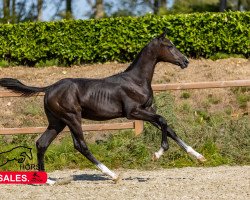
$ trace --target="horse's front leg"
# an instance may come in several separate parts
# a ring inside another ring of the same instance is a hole
[[[171,138],[181,147],[190,155],[193,156],[201,162],[205,162],[206,161],[205,157],[196,151],[190,146],[187,145],[184,141],[179,138],[173,130],[169,127],[167,128],[168,136]]]
[[[184,150],[190,155],[193,156],[201,162],[207,161],[206,160],[203,155],[202,155],[196,151],[190,146],[185,143],[184,141],[179,138],[173,129],[168,126],[166,120],[161,116],[159,116],[159,121],[161,125],[162,135],[162,144],[164,144],[164,142],[166,135],[171,138]],[[156,160],[160,158],[166,150],[163,145],[161,147],[158,152],[155,152],[153,159]]]
[[[129,117],[131,118],[138,119],[150,122],[151,123],[155,126],[161,129],[162,133],[162,137],[161,146],[159,150],[160,151],[155,152],[154,157],[152,157],[156,160],[160,158],[167,149],[168,151],[169,145],[168,146],[167,135],[171,138],[182,148],[189,154],[196,157],[199,161],[203,162],[205,160],[204,156],[203,156],[197,152],[190,146],[189,146],[177,136],[175,132],[169,127],[165,119],[161,116],[154,113],[154,112],[147,109],[139,108],[135,108],[130,114],[129,112]]]

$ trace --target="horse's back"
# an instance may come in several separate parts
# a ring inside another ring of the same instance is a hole
[[[95,120],[102,120],[116,118],[122,116],[122,104],[120,94],[120,86],[115,82],[111,82],[104,79],[86,79],[82,78],[72,79],[63,79],[57,82],[46,92],[44,101],[45,105],[49,110],[58,115],[68,113],[81,112],[82,117]]]
[[[84,118],[96,120],[103,120],[116,118],[122,116],[122,107],[121,88],[119,83],[113,82],[108,81],[104,79],[98,79],[96,80],[90,80],[80,84],[79,89],[79,96],[80,102],[82,109],[82,117]]]

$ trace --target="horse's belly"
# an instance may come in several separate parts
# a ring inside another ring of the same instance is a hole
[[[103,107],[99,106],[97,106],[90,108],[91,107],[87,107],[83,108],[82,113],[82,117],[86,119],[97,120],[99,121],[112,119],[122,117],[122,110],[121,110],[117,108],[107,106]]]

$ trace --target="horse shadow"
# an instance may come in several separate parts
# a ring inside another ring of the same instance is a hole
[[[68,184],[77,181],[82,181],[99,182],[107,181],[111,181],[113,180],[105,175],[99,174],[80,174],[78,175],[73,175],[69,177],[61,178],[51,178],[50,176],[50,179],[57,182],[56,184],[61,185]],[[134,177],[122,178],[121,176],[121,181],[136,181],[139,183],[146,182],[150,181],[151,178],[139,177]]]
[[[112,179],[104,175],[98,174],[82,174],[80,175],[73,175],[73,181],[111,181]],[[135,181],[139,182],[143,183],[141,182],[146,182],[150,181],[151,178],[139,177],[131,177],[123,178],[121,174],[121,179],[119,180],[126,181]]]
[[[112,180],[112,179],[104,175],[98,174],[82,174],[78,175],[73,175],[72,178],[73,176],[73,181],[103,181]]]

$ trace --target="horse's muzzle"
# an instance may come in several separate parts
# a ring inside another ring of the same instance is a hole
[[[187,67],[188,67],[189,61],[185,56],[185,58],[181,63],[180,61],[179,66],[183,69]]]

